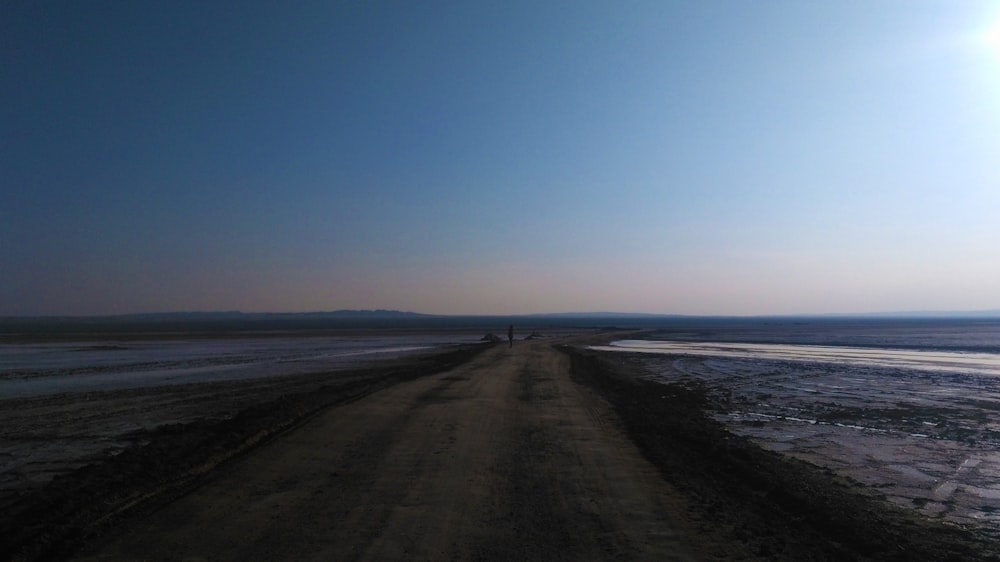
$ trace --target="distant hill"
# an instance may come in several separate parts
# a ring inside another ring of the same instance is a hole
[[[395,310],[381,309],[368,310],[364,309],[341,309],[332,311],[301,312],[297,313],[243,313],[244,317],[251,317],[273,318],[282,317],[293,318],[297,317],[302,318],[360,319],[367,318],[378,319],[401,318],[417,318],[431,316],[413,312]]]
[[[625,319],[632,318],[674,318],[683,317],[686,315],[670,314],[646,313],[612,312],[567,312],[563,313],[547,313],[523,315],[523,317],[534,318],[560,318],[573,319],[577,318],[584,319],[619,318]]]

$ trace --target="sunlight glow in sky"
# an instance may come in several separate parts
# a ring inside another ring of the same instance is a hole
[[[213,3],[3,3],[0,18],[0,315],[95,314],[187,310],[303,311],[348,308],[391,308],[433,313],[518,313],[602,310],[697,314],[747,314],[1000,309],[1000,165],[1000,6],[995,2],[916,1],[769,2],[555,2],[369,4],[248,2],[232,8]]]
[[[982,35],[982,42],[987,49],[991,50],[998,63],[1000,63],[1000,17],[995,21],[994,21]]]

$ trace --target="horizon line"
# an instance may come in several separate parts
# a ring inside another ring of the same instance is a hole
[[[502,313],[430,313],[393,309],[346,309],[303,311],[264,311],[246,312],[239,310],[192,310],[99,314],[66,314],[0,315],[0,320],[48,319],[105,319],[166,316],[224,316],[306,316],[310,315],[377,316],[401,316],[435,318],[459,318],[482,317],[533,318],[547,317],[612,318],[642,317],[650,318],[755,318],[886,317],[933,317],[937,318],[958,317],[1000,317],[1000,309],[964,310],[925,310],[862,312],[812,312],[790,313],[721,314],[602,311],[580,311],[506,314]]]

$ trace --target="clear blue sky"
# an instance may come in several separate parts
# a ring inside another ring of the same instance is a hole
[[[956,0],[533,2],[3,2],[0,15],[0,315],[95,314],[188,310],[304,311],[349,308],[392,308],[433,313],[515,313],[606,310],[698,314],[763,314],[1000,308],[1000,3]]]

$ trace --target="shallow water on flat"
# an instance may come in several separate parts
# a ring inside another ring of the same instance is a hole
[[[737,434],[746,435],[765,447],[831,469],[881,491],[891,501],[933,517],[980,525],[996,536],[1000,535],[1000,354],[799,345],[639,341],[632,340],[594,348],[607,351],[632,352],[654,379],[667,382],[702,381],[718,406],[716,417]]]
[[[249,379],[345,368],[366,360],[392,357],[449,344],[474,342],[477,338],[467,335],[417,335],[413,336],[347,337],[290,337],[129,341],[0,344],[0,399],[32,397],[58,393],[100,391],[217,381]]]
[[[935,351],[827,346],[749,343],[689,342],[634,340],[620,340],[605,346],[597,346],[593,349],[608,351],[626,351],[648,353],[694,355],[700,356],[844,364],[861,366],[927,370],[932,371],[988,374],[1000,376],[1000,354],[945,351]]]

